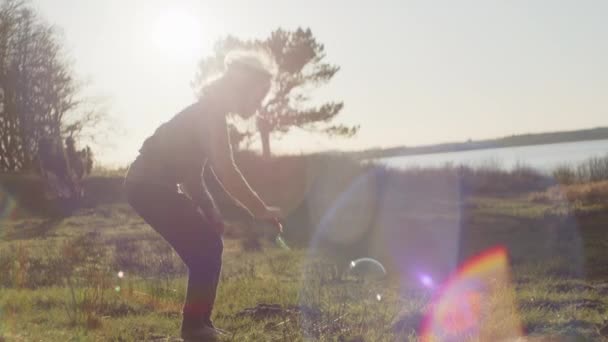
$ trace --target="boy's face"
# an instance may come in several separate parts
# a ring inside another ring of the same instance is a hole
[[[253,116],[259,108],[262,102],[269,92],[271,85],[270,79],[262,80],[258,79],[253,82],[248,82],[239,90],[240,94],[237,94],[238,102],[236,111],[238,115],[245,119],[247,119]]]

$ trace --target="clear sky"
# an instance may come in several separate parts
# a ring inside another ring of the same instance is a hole
[[[467,1],[393,1],[385,0],[369,1],[175,0],[33,0],[33,4],[47,20],[62,29],[67,50],[78,75],[89,82],[87,93],[103,97],[116,126],[112,130],[112,148],[97,149],[100,162],[122,166],[135,156],[141,143],[156,127],[195,99],[190,83],[195,74],[197,61],[209,53],[213,42],[219,37],[229,34],[244,38],[263,38],[276,28],[310,27],[319,41],[325,44],[328,62],[338,64],[342,68],[331,83],[317,92],[319,99],[344,100],[345,106],[338,122],[362,125],[356,138],[331,140],[301,132],[271,142],[273,150],[295,152],[319,149],[359,149],[382,146],[413,145],[486,138],[521,133],[608,126],[608,0]]]

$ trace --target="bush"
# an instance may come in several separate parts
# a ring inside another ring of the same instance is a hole
[[[567,185],[575,183],[577,180],[577,175],[575,171],[570,166],[566,165],[561,165],[556,168],[552,173],[552,175],[555,179],[557,183]]]
[[[277,157],[267,160],[251,153],[239,153],[236,157],[237,163],[252,186],[268,204],[280,206],[287,214],[285,236],[290,241],[309,241],[314,229],[330,209],[339,205],[338,201],[347,201],[350,207],[342,211],[360,214],[364,210],[371,213],[381,205],[403,206],[412,201],[433,203],[441,199],[458,203],[470,195],[501,196],[544,191],[555,183],[570,184],[608,178],[608,157],[590,159],[577,168],[562,166],[555,170],[552,177],[524,165],[519,165],[512,170],[505,170],[494,164],[478,168],[448,165],[432,168],[391,169],[382,165],[363,164],[346,156],[322,154]],[[43,197],[43,182],[34,175],[0,174],[4,191],[19,204],[18,208],[43,215],[59,211],[56,203],[50,203]],[[85,195],[80,205],[88,207],[125,201],[123,190],[123,174],[110,176],[92,176],[84,180]],[[248,216],[232,203],[232,199],[225,195],[213,177],[205,179],[227,219],[242,220]]]
[[[80,207],[93,207],[102,204],[107,204],[126,201],[123,190],[123,177],[104,177],[98,176],[86,178],[82,184],[84,191],[84,197],[80,199],[50,199],[46,196],[45,189],[45,185],[43,179],[34,174],[25,174],[9,173],[7,174],[0,174],[0,201],[14,201],[16,207],[14,215],[19,216],[26,216],[31,215],[47,217],[62,217],[70,215],[72,211]]]
[[[589,158],[583,163],[578,166],[577,170],[578,174],[579,182],[595,182],[604,180],[608,180],[608,156],[607,154],[604,158],[597,157]]]
[[[578,183],[598,182],[608,180],[608,155],[601,157],[591,157],[576,166],[566,165],[561,165],[554,170],[552,174],[558,183],[566,185]]]

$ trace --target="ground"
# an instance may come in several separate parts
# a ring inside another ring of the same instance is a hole
[[[0,235],[0,341],[152,341],[177,335],[187,270],[165,242],[124,204],[111,204],[80,210],[70,217],[54,220],[37,217],[22,217],[3,220]],[[432,289],[404,283],[393,266],[387,265],[388,277],[380,280],[370,280],[351,275],[337,260],[304,248],[281,249],[263,234],[258,234],[261,244],[254,244],[233,233],[226,237],[222,279],[214,315],[214,324],[230,332],[228,341],[288,341],[311,340],[334,341],[414,341],[420,339],[422,319],[433,303]],[[608,217],[605,206],[551,200],[549,192],[506,197],[473,197],[465,203],[467,213],[462,218],[468,228],[463,237],[471,256],[494,240],[507,247],[509,252],[509,277],[486,303],[497,317],[509,317],[521,331],[495,332],[505,328],[505,321],[489,320],[483,328],[487,336],[526,335],[525,340],[570,341],[602,340],[608,309],[608,267],[605,262],[608,238],[604,231]]]

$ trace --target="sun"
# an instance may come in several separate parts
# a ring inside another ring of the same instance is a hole
[[[203,34],[200,20],[185,9],[175,8],[170,8],[158,13],[155,18],[150,37],[155,47],[164,55],[176,61],[188,61],[194,59],[200,58],[201,47],[203,44]]]

